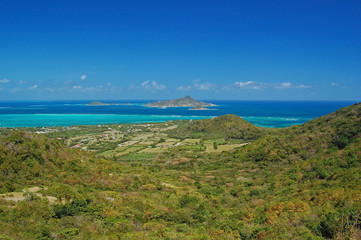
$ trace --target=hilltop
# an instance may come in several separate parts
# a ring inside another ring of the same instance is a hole
[[[172,100],[166,101],[159,101],[151,103],[148,103],[144,106],[153,107],[165,108],[170,107],[188,107],[201,108],[211,106],[216,106],[214,105],[215,104],[198,101],[189,96],[185,96],[187,97]]]
[[[246,141],[254,140],[259,138],[265,135],[265,133],[270,131],[270,129],[258,127],[252,124],[236,115],[232,114],[220,116],[212,119],[208,119],[193,121],[187,124],[183,125],[176,129],[170,131],[170,136],[185,138],[189,137],[194,138],[200,138],[209,139],[222,137],[228,139],[240,139]]]

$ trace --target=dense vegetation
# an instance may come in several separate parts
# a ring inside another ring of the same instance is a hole
[[[181,137],[185,138],[187,137],[198,138],[211,139],[216,138],[223,137],[227,139],[240,139],[246,141],[254,140],[264,136],[266,132],[270,132],[270,130],[265,128],[260,128],[233,114],[216,117],[212,119],[207,119],[198,121],[194,121],[188,124],[184,124],[177,129],[170,131],[170,135],[176,137]]]
[[[333,239],[361,239],[361,104],[356,104],[299,126],[271,131],[258,128],[235,116],[229,115],[210,120],[195,121],[181,125],[169,133],[182,137],[193,137],[205,139],[239,139],[252,142],[235,150],[222,152],[207,152],[195,144],[191,152],[186,146],[173,147],[150,158],[134,154],[120,160],[102,159],[84,151],[70,150],[60,142],[26,132],[13,131],[0,138],[0,173],[2,194],[0,198],[0,239]],[[22,195],[16,203],[7,199]],[[41,189],[34,191],[28,188],[36,186]]]

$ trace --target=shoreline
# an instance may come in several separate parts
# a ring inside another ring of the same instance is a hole
[[[152,115],[130,114],[0,114],[0,128],[23,128],[46,127],[64,127],[86,125],[86,126],[99,125],[126,124],[157,123],[178,120],[193,120],[210,119],[219,115],[208,116],[204,115],[199,116],[193,115]],[[275,116],[271,117],[263,116],[264,117],[244,116],[239,116],[242,118],[259,127],[276,128],[280,128],[298,125],[313,119],[309,117],[296,117],[292,116],[280,117]],[[208,110],[199,110],[203,112]]]

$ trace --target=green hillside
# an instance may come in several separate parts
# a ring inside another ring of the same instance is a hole
[[[25,186],[36,185],[42,185],[56,181],[61,181],[66,175],[69,170],[80,175],[85,174],[90,168],[89,163],[92,159],[88,153],[73,150],[66,147],[62,144],[58,142],[42,136],[20,131],[13,131],[6,136],[0,137],[0,193],[18,190]]]
[[[196,121],[183,125],[179,128],[174,131],[170,134],[176,137],[180,137],[187,138],[185,137],[210,139],[220,137],[224,137],[228,139],[239,139],[247,141],[257,139],[265,135],[266,132],[270,131],[269,129],[257,127],[236,115],[230,114],[212,118],[214,119],[207,119]]]
[[[202,151],[197,145],[174,147],[146,159],[135,154],[120,160],[101,159],[87,152],[69,149],[58,141],[26,132],[12,132],[0,138],[0,171],[1,175],[0,216],[0,239],[361,239],[361,104],[356,104],[301,125],[272,131],[257,127],[233,115],[228,115],[209,120],[196,121],[182,124],[177,128],[170,130],[171,134],[182,136],[201,133],[204,139],[213,139],[237,137],[250,140],[248,144],[231,151],[217,152]]]

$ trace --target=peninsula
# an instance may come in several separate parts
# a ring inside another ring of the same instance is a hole
[[[198,101],[189,96],[185,96],[187,97],[172,100],[166,101],[160,101],[149,103],[148,103],[144,106],[153,107],[163,108],[172,107],[192,107],[195,109],[203,110],[207,110],[209,109],[203,107],[216,106],[215,104]]]

